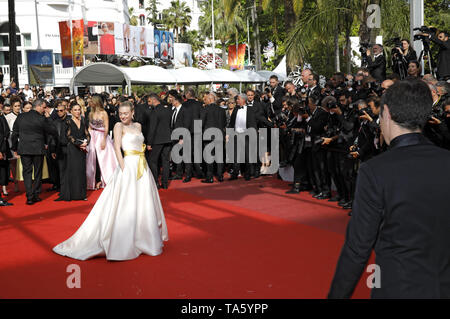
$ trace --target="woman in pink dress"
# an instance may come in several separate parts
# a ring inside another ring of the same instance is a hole
[[[103,99],[99,96],[93,96],[90,102],[89,123],[89,131],[91,138],[90,144],[88,146],[88,152],[86,162],[87,185],[87,189],[94,190],[105,187],[117,166],[117,160],[115,156],[113,143],[111,137],[108,135],[109,131],[109,121],[107,112],[104,109]]]

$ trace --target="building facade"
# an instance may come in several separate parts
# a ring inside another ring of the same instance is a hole
[[[83,19],[89,21],[107,21],[123,23],[129,23],[128,0],[15,0],[16,26],[19,78],[20,87],[28,83],[28,76],[26,64],[26,50],[44,49],[53,51],[55,70],[55,87],[68,87],[73,74],[73,68],[62,68],[60,39],[58,22],[63,21]],[[3,85],[7,86],[10,82],[9,71],[9,33],[8,0],[0,0],[0,67],[4,76]]]

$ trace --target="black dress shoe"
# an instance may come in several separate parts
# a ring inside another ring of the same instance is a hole
[[[191,181],[191,177],[186,177],[183,181],[183,183],[187,183]]]
[[[169,177],[169,180],[181,180],[182,178],[182,176],[176,175]]]
[[[224,180],[223,176],[221,175],[222,176],[218,176],[217,179],[219,182],[223,182]]]
[[[233,180],[237,180],[238,178],[238,176],[234,175],[230,175],[232,176],[228,179],[229,181]]]
[[[348,214],[348,216],[352,216],[352,211],[349,211]]]
[[[40,202],[43,200],[41,198],[37,197],[36,197],[32,199],[34,202]]]
[[[60,197],[54,200],[55,202],[58,201],[63,201],[64,199]]]
[[[352,202],[348,202],[343,206],[341,207],[344,209],[352,209]]]
[[[300,193],[300,189],[298,188],[293,187],[292,189],[286,192],[286,194],[298,194]]]
[[[309,193],[310,195],[315,196],[319,194],[321,192],[314,191],[316,190],[311,190]]]
[[[205,178],[204,174],[197,174],[196,177],[198,179],[204,179]]]
[[[52,187],[47,189],[47,192],[54,191],[58,191],[59,189],[57,186],[53,185]]]
[[[250,181],[251,177],[249,176],[244,176],[244,178],[246,181]]]
[[[0,206],[12,206],[13,204],[12,203],[8,203],[8,202],[4,200],[0,200]]]
[[[332,197],[327,201],[332,202],[338,202],[341,198],[338,196],[334,196]]]
[[[32,205],[36,203],[32,200],[27,200],[26,203],[26,205]]]
[[[316,197],[316,198],[320,200],[327,199],[328,199],[332,196],[328,193],[321,193],[320,196]]]
[[[207,178],[203,180],[200,181],[203,183],[213,183],[213,181],[214,183],[213,178]]]
[[[316,198],[317,198],[323,195],[323,193],[321,192],[317,193],[316,193],[311,197]]]
[[[164,182],[161,186],[162,189],[168,189],[168,184],[164,184]]]
[[[260,177],[261,176],[260,172],[256,172],[258,173],[255,173],[254,178],[256,179]]]
[[[342,206],[348,202],[348,201],[343,198],[344,199],[339,200],[338,205],[341,206]]]

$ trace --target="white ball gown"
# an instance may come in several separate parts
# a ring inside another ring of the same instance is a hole
[[[105,256],[109,260],[128,260],[136,258],[142,253],[154,256],[162,254],[163,241],[168,241],[168,231],[156,184],[143,154],[143,135],[126,132],[122,137],[122,148],[124,152],[124,171],[118,166],[96,203],[84,222],[72,237],[54,247],[53,251],[58,254],[80,260],[85,260],[97,256]],[[139,164],[143,175],[138,179]]]

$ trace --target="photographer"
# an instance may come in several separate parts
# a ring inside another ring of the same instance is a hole
[[[420,33],[420,35],[427,36],[434,42],[439,45],[440,49],[437,58],[437,80],[446,80],[450,78],[450,45],[449,36],[447,32],[441,31],[436,35],[432,33],[431,34],[427,33]]]
[[[400,79],[404,79],[406,76],[409,62],[417,59],[416,53],[414,49],[410,47],[410,42],[406,39],[402,39],[400,42],[395,44],[396,45],[392,50],[392,68],[394,73],[397,73],[400,77]]]
[[[420,79],[421,77],[421,67],[418,61],[414,60],[408,63],[408,67],[407,72],[409,80],[410,79]]]
[[[432,113],[431,117],[427,122],[424,127],[423,132],[426,137],[437,146],[449,149],[450,139],[450,133],[446,123],[447,118],[443,108],[439,101],[439,96],[437,88],[431,84],[427,84],[430,89],[433,102],[432,107]]]
[[[376,44],[372,46],[373,61],[371,58],[371,50],[367,49],[366,53],[368,57],[368,61],[367,68],[369,69],[370,75],[376,79],[380,83],[385,80],[386,76],[386,61],[385,57],[383,53],[383,48],[380,44]]]

